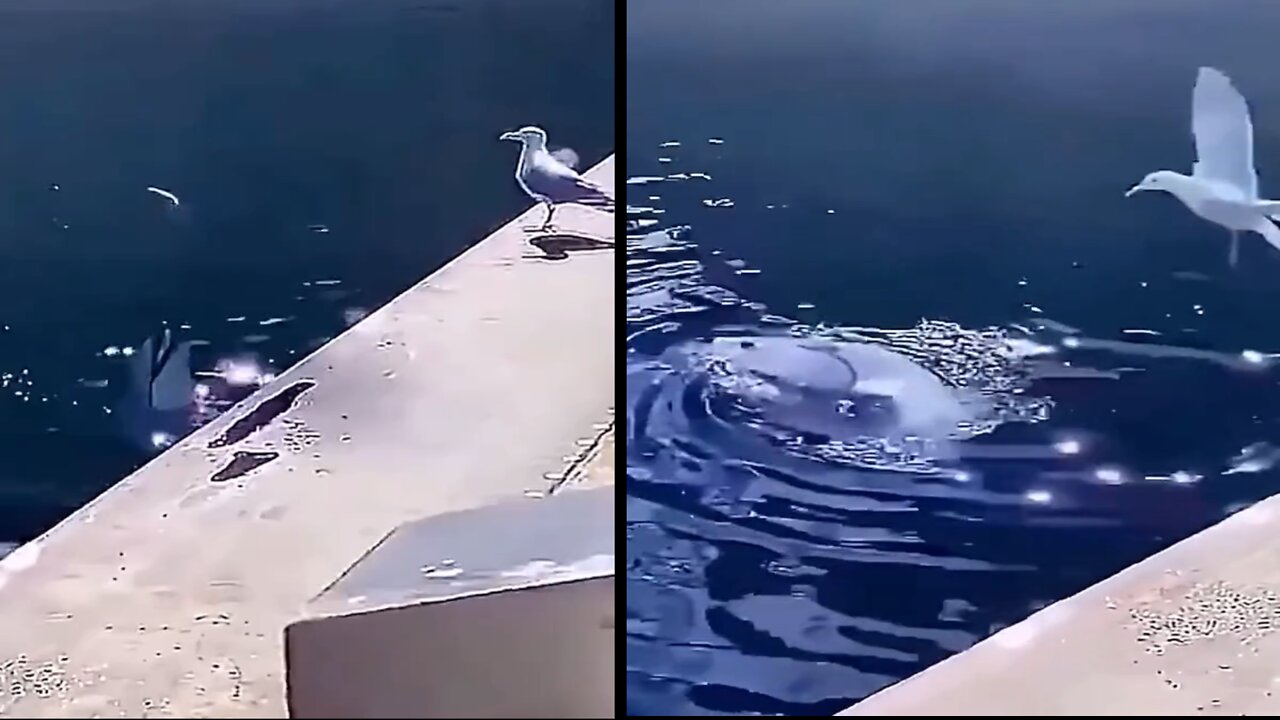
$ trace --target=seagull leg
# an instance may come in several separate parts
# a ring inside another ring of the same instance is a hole
[[[1234,268],[1238,265],[1239,247],[1239,231],[1233,230],[1231,232],[1231,241],[1228,260],[1230,267]]]
[[[555,207],[554,203],[550,202],[546,203],[548,211],[546,219],[540,229],[541,232],[550,232],[553,228],[552,223],[552,219]]]

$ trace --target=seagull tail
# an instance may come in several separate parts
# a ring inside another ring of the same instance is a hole
[[[1262,200],[1257,203],[1256,207],[1269,217],[1275,220],[1280,220],[1280,201],[1268,200]]]
[[[584,179],[580,179],[577,187],[581,191],[579,197],[574,201],[580,204],[590,206],[606,212],[615,212],[615,201],[601,187]],[[1276,212],[1280,212],[1279,207]]]
[[[603,193],[599,195],[583,199],[578,202],[584,205],[590,206],[606,212],[614,212],[615,208],[614,200]]]
[[[1272,222],[1264,218],[1260,218],[1254,230],[1266,239],[1268,243],[1280,251],[1280,227],[1278,227]]]

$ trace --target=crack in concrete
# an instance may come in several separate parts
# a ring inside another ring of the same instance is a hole
[[[611,419],[601,424],[597,432],[589,437],[590,441],[551,483],[548,491],[548,495],[554,494],[567,485],[578,482],[586,472],[587,468],[598,458],[608,439],[613,433],[615,426],[615,420]]]

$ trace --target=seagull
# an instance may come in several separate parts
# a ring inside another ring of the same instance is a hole
[[[546,147],[547,133],[537,126],[527,126],[515,131],[503,133],[498,139],[522,142],[523,147],[516,167],[515,178],[522,190],[537,202],[545,204],[548,209],[547,217],[540,229],[543,233],[551,229],[552,216],[557,203],[574,203],[596,207],[611,213],[614,208],[614,200],[597,185],[585,179]],[[574,156],[566,153],[565,158]]]
[[[1144,190],[1163,190],[1175,196],[1195,214],[1230,231],[1229,265],[1237,265],[1239,235],[1242,230],[1260,234],[1273,246],[1280,250],[1280,230],[1270,219],[1280,219],[1280,201],[1259,200],[1253,154],[1253,130],[1246,101],[1225,74],[1213,68],[1201,67],[1198,72],[1192,102],[1192,126],[1197,158],[1190,176],[1169,170],[1152,172],[1126,193],[1127,197]]]

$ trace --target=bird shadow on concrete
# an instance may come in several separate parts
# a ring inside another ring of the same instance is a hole
[[[555,260],[557,261],[567,259],[571,253],[592,251],[611,250],[615,248],[615,243],[601,239],[580,235],[559,232],[537,235],[529,239],[529,244],[538,249],[542,254],[530,256],[537,259]]]

